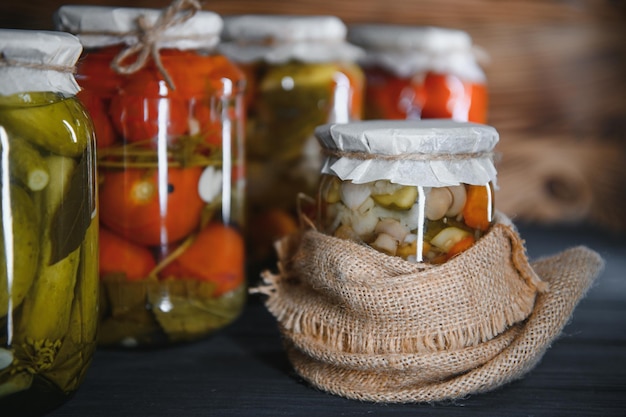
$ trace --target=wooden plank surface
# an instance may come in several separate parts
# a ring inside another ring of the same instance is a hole
[[[605,269],[571,316],[571,320],[534,369],[523,378],[490,392],[440,404],[376,404],[344,399],[312,388],[295,374],[285,355],[275,321],[256,296],[252,297],[243,315],[235,324],[208,340],[159,350],[134,352],[99,349],[83,385],[72,400],[52,413],[50,417],[215,416],[300,416],[313,417],[373,415],[378,416],[412,416],[479,417],[525,416],[612,417],[623,416],[626,409],[626,250],[626,243],[595,231],[578,228],[546,228],[520,226],[520,234],[526,241],[529,254],[532,260],[557,253],[572,246],[585,245],[601,254],[607,263]]]

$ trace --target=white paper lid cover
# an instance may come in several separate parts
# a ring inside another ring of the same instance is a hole
[[[74,77],[74,67],[82,51],[82,46],[79,40],[74,36],[64,32],[9,29],[0,29],[0,95],[9,95],[24,92],[57,92],[72,95],[76,94],[80,89]]]
[[[321,15],[311,16],[272,15],[250,14],[225,16],[220,51],[239,62],[250,62],[260,60],[276,63],[285,62],[293,59],[305,62],[315,62],[336,60],[347,61],[353,61],[363,55],[363,50],[351,44],[346,41],[347,27],[339,17]]]
[[[467,122],[459,122],[448,119],[428,119],[424,120],[377,120],[354,122],[342,124],[328,124],[316,127],[315,134],[323,148],[330,151],[322,167],[322,173],[335,175],[344,180],[350,180],[356,183],[364,183],[385,179],[398,184],[434,187],[457,185],[461,183],[483,185],[491,181],[495,185],[497,173],[494,165],[492,152],[499,139],[499,133],[491,126]]]
[[[154,25],[164,10],[158,9],[119,7],[87,6],[67,5],[59,8],[56,12],[54,17],[56,29],[70,32],[78,36],[85,48],[102,47],[123,43],[129,45],[135,45],[138,41],[138,19],[143,16],[150,25]],[[212,49],[219,41],[219,35],[223,27],[223,20],[218,14],[207,11],[198,11],[193,17],[177,25],[168,27],[160,36],[156,44],[160,48],[193,49]]]
[[[389,25],[383,24],[356,24],[350,26],[348,36],[350,41],[367,49],[396,50],[406,51],[417,50],[436,52],[461,49],[466,50],[472,47],[472,40],[468,33],[461,30],[430,26]]]
[[[486,77],[478,62],[487,59],[487,54],[479,48],[473,45],[472,39],[468,33],[462,30],[430,26],[419,26],[376,24],[356,24],[350,26],[347,37],[350,42],[365,49],[366,55],[361,61],[364,65],[377,64],[402,77],[407,77],[423,71],[430,71],[453,74],[470,81],[485,82]]]

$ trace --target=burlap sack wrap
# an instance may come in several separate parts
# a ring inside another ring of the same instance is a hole
[[[410,263],[378,252],[369,247],[308,230],[277,242],[278,274],[263,273],[264,284],[255,290],[267,295],[266,306],[278,321],[290,361],[299,375],[319,389],[348,398],[378,402],[430,402],[463,397],[469,394],[488,391],[521,377],[534,367],[569,319],[573,310],[603,266],[603,261],[596,253],[582,246],[570,249],[552,257],[529,263],[523,242],[511,221],[498,212],[494,227],[472,247],[441,266]]]
[[[510,220],[497,212],[491,227],[474,245],[440,265],[409,261],[382,253],[365,244],[320,233],[311,221],[309,229],[277,241],[278,274],[263,273],[264,284],[255,290],[267,295],[266,306],[278,321],[288,356],[298,374],[319,389],[349,398],[380,402],[430,402],[459,398],[472,393],[488,391],[523,375],[535,365],[566,323],[577,303],[598,273],[603,263],[600,257],[588,249],[579,247],[531,264],[527,258],[524,243]],[[381,180],[418,188],[418,195],[426,194],[426,187],[444,187],[462,184],[483,185],[497,182],[492,150],[498,140],[498,132],[490,126],[439,120],[415,121],[368,121],[320,126],[315,132],[327,155],[321,172],[355,184],[364,184]],[[425,203],[417,203],[417,219]]]

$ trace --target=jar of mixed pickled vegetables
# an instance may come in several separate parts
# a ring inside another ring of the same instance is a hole
[[[366,75],[364,119],[416,119],[443,118],[480,123],[487,123],[488,91],[486,77],[480,65],[480,60],[485,58],[485,54],[473,44],[470,35],[465,31],[438,27],[366,24],[350,26],[348,38],[351,42],[364,48],[367,54],[359,61]]]
[[[46,31],[0,30],[0,235],[0,414],[4,416],[42,415],[66,401],[79,388],[95,349],[98,305],[98,235],[95,176],[95,146],[92,122],[85,108],[75,96],[79,89],[73,74],[74,66],[83,48],[77,38],[65,33]]]
[[[316,126],[330,122],[343,123],[362,118],[362,92],[364,77],[355,60],[363,52],[345,41],[347,29],[341,20],[333,16],[297,16],[241,15],[226,17],[220,50],[238,63],[247,75],[246,163],[248,176],[247,200],[250,218],[247,222],[251,256],[259,260],[266,258],[272,251],[273,240],[294,229],[296,222],[297,197],[300,192],[313,196],[315,192],[321,161],[318,145],[313,133]]]
[[[241,229],[243,218],[243,75],[231,61],[214,51],[223,23],[217,14],[200,10],[195,2],[178,1],[165,10],[79,6],[63,6],[56,13],[58,28],[77,34],[86,50],[78,65],[77,79],[83,88],[79,96],[91,112],[96,129],[100,207],[100,244],[101,320],[99,339],[101,345],[130,347],[163,345],[202,338],[229,324],[239,315],[245,302],[244,245]]]
[[[407,261],[440,264],[469,248],[490,229],[494,216],[494,187],[496,180],[496,172],[493,162],[493,149],[500,137],[492,126],[444,119],[412,121],[361,121],[342,125],[330,124],[317,127],[316,134],[326,155],[319,187],[317,222],[320,231],[338,237],[357,241],[389,255],[401,257]]]

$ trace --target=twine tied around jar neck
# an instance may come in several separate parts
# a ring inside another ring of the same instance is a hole
[[[76,67],[72,65],[73,66],[58,65],[39,63],[32,62],[28,62],[17,60],[7,58],[3,52],[0,52],[0,67],[16,67],[48,71],[54,71],[62,73],[69,73],[74,74],[76,71]]]
[[[344,151],[329,149],[323,149],[322,152],[325,156],[341,158],[346,158],[360,160],[374,160],[397,161],[401,161],[405,160],[412,161],[443,161],[464,160],[488,158],[492,159],[497,155],[493,152],[483,152],[461,153],[456,154],[452,153],[440,154],[412,153],[404,153],[395,155],[377,154],[355,151]]]
[[[163,10],[154,24],[151,26],[146,17],[142,15],[137,18],[137,25],[140,29],[137,31],[138,43],[129,46],[120,52],[112,61],[111,66],[117,73],[124,74],[132,74],[144,67],[150,55],[170,88],[174,90],[175,86],[171,78],[162,63],[157,44],[161,36],[168,28],[182,24],[192,18],[197,12],[201,10],[201,4],[196,0],[177,0]],[[127,65],[122,64],[123,61],[135,54],[137,54],[135,61]]]

